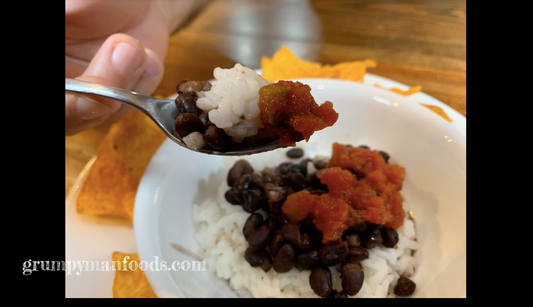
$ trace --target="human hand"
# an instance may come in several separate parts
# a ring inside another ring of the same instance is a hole
[[[143,94],[150,94],[158,86],[163,74],[163,66],[152,50],[143,48],[139,41],[125,34],[114,34],[107,39],[94,57],[85,71],[78,79],[99,84],[130,90]],[[65,111],[66,117],[65,125],[66,135],[72,135],[84,130],[104,123],[116,121],[132,110],[132,108],[115,100],[69,93],[66,96],[66,107]]]
[[[175,0],[171,1],[159,0],[66,0],[65,26],[66,66],[65,76],[82,80],[130,90],[149,96],[157,87],[163,75],[164,68],[162,64],[166,54],[170,33],[200,7],[198,1],[190,0]],[[91,96],[92,97],[75,94],[66,94],[66,118],[65,125],[66,135],[71,135],[103,123],[115,122],[133,109],[117,101]]]

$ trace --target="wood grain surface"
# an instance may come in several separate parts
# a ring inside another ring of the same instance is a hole
[[[230,68],[236,63],[252,68],[260,68],[261,56],[270,56],[284,44],[300,58],[325,64],[333,64],[345,61],[372,59],[379,64],[368,72],[412,86],[421,85],[422,91],[449,105],[460,113],[466,116],[466,0],[409,0],[405,1],[379,0],[215,0],[191,21],[176,31],[171,37],[165,63],[165,74],[162,81],[153,94],[163,96],[174,95],[176,83],[185,79],[194,80],[211,80],[214,67]],[[66,154],[66,196],[84,166],[95,154],[110,126],[103,126],[65,138]]]

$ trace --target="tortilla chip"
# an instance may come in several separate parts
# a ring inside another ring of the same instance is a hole
[[[119,122],[113,125],[100,146],[96,160],[90,170],[77,199],[77,213],[82,214],[129,219],[133,219],[133,210],[136,191],[141,178],[152,156],[164,140],[166,136],[148,117],[139,111],[135,110]]]
[[[335,78],[354,81],[359,82],[363,82],[364,75],[366,74],[366,69],[370,67],[376,67],[377,63],[372,60],[364,60],[366,61],[361,61],[345,62],[334,65],[333,68],[336,72]]]
[[[144,272],[139,266],[140,260],[137,253],[131,253],[113,252],[112,256],[112,260],[115,264],[115,277],[113,282],[112,293],[114,298],[157,298],[157,297],[148,281]]]
[[[398,88],[385,89],[391,91],[404,96],[409,96],[416,93],[420,92],[422,88],[420,85],[416,85],[418,86],[414,86],[407,90],[402,90]],[[379,88],[384,89],[381,85],[377,84],[374,84],[374,86]]]
[[[359,61],[345,62],[334,65],[322,65],[318,63],[304,61],[295,56],[287,47],[283,46],[273,55],[272,60],[267,57],[262,57],[261,61],[262,73],[262,77],[268,81],[273,81],[300,78],[334,78],[362,82],[367,68],[376,66],[376,62],[371,60]]]
[[[436,113],[446,120],[446,121],[451,122],[453,121],[445,112],[443,109],[437,106],[430,105],[426,104],[420,103],[422,105]]]

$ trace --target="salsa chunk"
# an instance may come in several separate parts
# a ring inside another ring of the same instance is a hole
[[[279,136],[279,145],[282,147],[295,146],[295,143],[304,139],[308,141],[313,133],[333,125],[337,120],[339,115],[334,111],[332,102],[327,101],[320,105],[317,104],[311,94],[311,88],[307,85],[298,82],[286,81],[282,81],[261,87],[259,91],[259,99],[258,106],[260,110],[260,119],[265,129]]]
[[[363,148],[355,148],[333,143],[333,155],[324,169],[317,171],[317,176],[322,184],[327,186],[328,192],[321,195],[313,195],[306,191],[297,192],[289,196],[283,205],[282,210],[288,217],[291,222],[295,223],[305,219],[308,215],[312,215],[315,227],[323,233],[323,243],[338,240],[346,228],[365,222],[381,225],[395,229],[403,225],[405,213],[402,207],[403,199],[400,192],[405,174],[405,169],[398,165],[389,165],[378,152]]]

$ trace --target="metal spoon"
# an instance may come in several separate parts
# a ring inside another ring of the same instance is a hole
[[[214,151],[202,149],[196,149],[188,147],[182,140],[175,136],[174,130],[175,122],[175,118],[180,114],[175,105],[175,100],[171,99],[159,99],[139,94],[135,92],[69,78],[66,78],[65,89],[68,92],[74,92],[89,95],[94,95],[120,101],[141,111],[154,121],[161,130],[174,142],[187,149],[207,154],[231,156],[249,155],[273,150],[279,148],[279,144],[277,140],[267,143],[257,144],[253,144],[248,147],[227,151]]]

